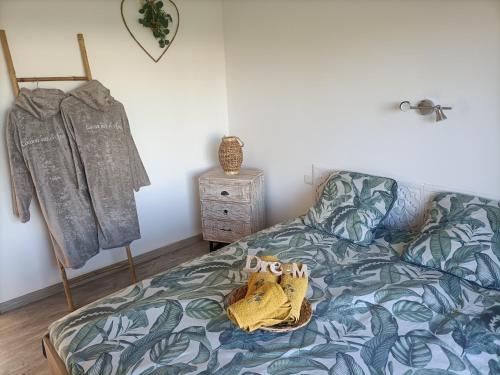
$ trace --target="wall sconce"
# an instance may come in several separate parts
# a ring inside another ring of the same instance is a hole
[[[400,107],[401,111],[405,112],[411,110],[411,109],[416,110],[422,115],[428,115],[432,113],[436,113],[436,123],[447,119],[447,117],[443,111],[452,109],[452,107],[446,106],[436,105],[430,100],[426,99],[419,102],[416,106],[412,106],[409,101],[404,101],[400,103]]]

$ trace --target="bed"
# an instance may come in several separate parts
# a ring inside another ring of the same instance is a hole
[[[275,374],[380,374],[431,375],[454,374],[500,374],[500,293],[446,273],[404,262],[399,255],[414,235],[410,232],[396,229],[378,229],[374,241],[370,246],[356,245],[304,225],[303,217],[299,217],[245,238],[220,250],[156,275],[80,309],[53,323],[44,342],[54,374],[132,374],[149,375],[172,374]],[[261,331],[250,334],[242,331],[228,320],[225,313],[225,295],[246,281],[247,275],[242,271],[246,254],[273,255],[286,262],[296,261],[306,263],[311,273],[308,297],[313,307],[313,318],[307,326],[297,331],[279,334]]]

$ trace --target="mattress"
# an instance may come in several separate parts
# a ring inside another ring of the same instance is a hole
[[[485,289],[452,275],[406,263],[398,256],[413,236],[410,232],[378,230],[375,242],[365,248],[305,226],[300,217],[245,238],[218,251],[188,262],[117,292],[82,308],[53,323],[49,329],[51,341],[71,374],[134,374],[149,375],[172,374],[276,374],[400,374],[411,375],[474,374],[500,374],[500,291]],[[284,262],[301,262],[307,264],[310,271],[309,298],[313,307],[313,318],[307,326],[296,331],[281,334],[259,331],[249,334],[239,329],[227,319],[225,312],[227,294],[246,282],[248,275],[242,271],[247,255],[274,255]]]

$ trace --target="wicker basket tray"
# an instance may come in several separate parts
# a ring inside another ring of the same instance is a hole
[[[312,309],[310,304],[308,300],[304,297],[301,308],[300,317],[298,321],[293,325],[284,323],[277,325],[269,327],[265,327],[259,328],[262,330],[272,332],[280,333],[293,331],[298,329],[308,324],[312,317]],[[236,302],[245,297],[247,290],[247,285],[245,285],[233,290],[226,298],[227,304],[230,305]]]

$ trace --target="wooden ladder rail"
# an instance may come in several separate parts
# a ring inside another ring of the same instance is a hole
[[[69,76],[35,77],[17,77],[5,30],[0,30],[0,41],[5,59],[9,76],[15,97],[19,95],[20,90],[19,86],[19,82],[37,82],[60,81],[88,81],[92,80],[92,76],[84,39],[83,34],[77,34],[77,38],[83,65],[85,76]],[[75,306],[70,285],[70,281],[67,276],[66,270],[64,266],[57,257],[54,247],[52,236],[50,235],[52,244],[52,248],[55,255],[66,297],[68,308],[71,312],[75,310]],[[132,255],[130,245],[125,246],[130,275],[132,283],[136,283],[137,279],[134,261]]]
[[[83,34],[77,34],[77,39],[81,55],[85,76],[59,76],[37,77],[17,77],[5,30],[0,30],[0,39],[7,66],[9,77],[13,88],[14,94],[17,97],[20,91],[19,86],[19,82],[36,82],[59,81],[87,81],[92,80],[92,76],[87,54]]]

